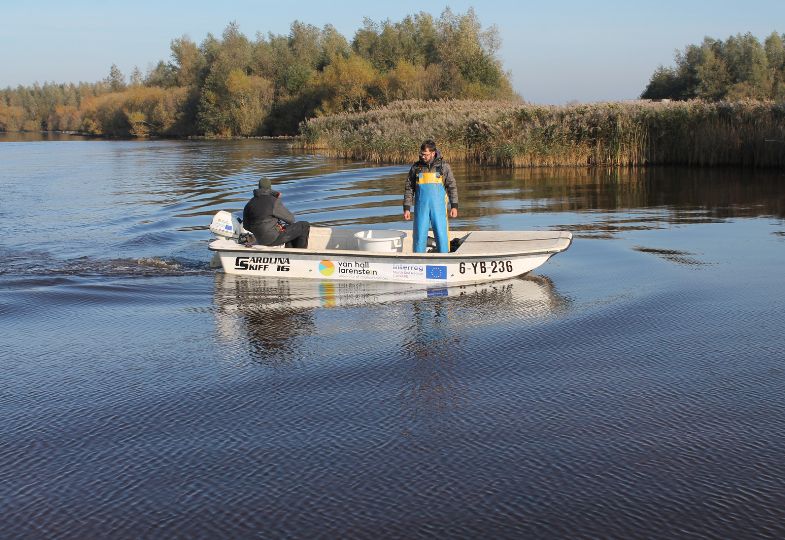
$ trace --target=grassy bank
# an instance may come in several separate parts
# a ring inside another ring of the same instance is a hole
[[[366,112],[337,114],[308,120],[301,124],[303,148],[322,151],[332,156],[381,162],[403,163],[412,161],[422,140],[434,137],[446,157],[454,161],[462,160],[484,164],[519,167],[552,166],[637,166],[651,164],[672,164],[702,166],[731,165],[761,167],[781,167],[785,165],[785,141],[785,133],[785,105],[768,102],[707,103],[700,101],[656,103],[644,101],[565,106],[540,106],[509,102],[475,101],[446,101],[430,102],[409,100]]]

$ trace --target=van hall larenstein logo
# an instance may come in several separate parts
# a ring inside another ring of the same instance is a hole
[[[334,273],[335,269],[334,263],[329,260],[322,260],[319,264],[319,271],[322,275],[326,276],[330,276]]]

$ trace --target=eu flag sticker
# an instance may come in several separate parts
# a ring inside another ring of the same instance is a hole
[[[442,265],[426,265],[426,279],[447,279],[447,267]]]

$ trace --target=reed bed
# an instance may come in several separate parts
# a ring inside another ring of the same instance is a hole
[[[405,163],[413,160],[423,139],[435,138],[444,155],[451,160],[510,167],[590,166],[640,166],[652,164],[720,166],[782,167],[785,163],[785,106],[780,103],[754,101],[710,103],[701,101],[669,102],[640,101],[559,106],[543,106],[509,102],[485,101],[409,101],[396,102],[385,107],[358,113],[344,113],[310,119],[301,124],[300,146],[333,156],[377,162]]]

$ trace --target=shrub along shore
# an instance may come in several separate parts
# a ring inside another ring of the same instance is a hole
[[[777,167],[785,166],[785,104],[766,101],[717,102],[691,101],[657,102],[641,101],[558,106],[544,106],[510,102],[458,100],[432,101],[408,100],[365,112],[337,114],[309,119],[300,124],[301,138],[294,145],[338,157],[392,163],[411,163],[423,139],[434,138],[448,160],[511,167],[572,166],[626,166],[661,165]]]

